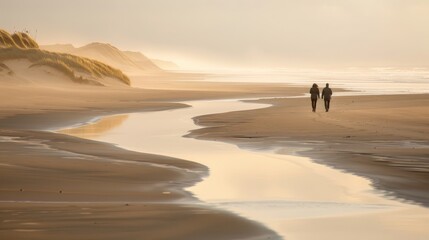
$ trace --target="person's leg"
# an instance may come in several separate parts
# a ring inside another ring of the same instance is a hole
[[[330,105],[330,99],[328,99],[327,102],[327,111],[329,111]]]
[[[312,107],[314,113],[316,109],[317,99],[312,99]]]
[[[328,112],[329,108],[329,100],[328,99],[324,99],[324,103],[326,112]]]
[[[318,98],[314,99],[314,111],[316,111],[317,103],[317,99]]]

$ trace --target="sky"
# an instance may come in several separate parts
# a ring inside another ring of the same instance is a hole
[[[183,66],[199,68],[257,68],[330,67],[426,67],[429,63],[429,0],[242,0],[75,0],[71,1],[49,0],[0,0],[0,28],[11,31],[28,29],[40,44],[71,43],[78,47],[91,42],[106,42],[125,50],[141,51],[150,57],[174,61]]]

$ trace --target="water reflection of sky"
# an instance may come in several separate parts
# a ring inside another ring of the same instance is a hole
[[[394,240],[405,239],[423,240],[429,233],[429,213],[427,209],[387,199],[381,193],[374,190],[368,180],[314,163],[310,159],[296,156],[280,155],[270,152],[245,150],[230,144],[214,141],[204,141],[183,137],[189,130],[197,128],[192,121],[193,117],[207,114],[264,107],[266,105],[245,103],[229,100],[201,101],[188,102],[192,107],[183,109],[143,113],[136,113],[123,117],[114,116],[114,120],[102,120],[100,126],[93,122],[91,129],[97,129],[97,134],[82,127],[68,133],[78,136],[113,143],[128,149],[180,158],[202,163],[210,168],[210,176],[190,189],[197,197],[213,206],[229,210],[251,219],[261,222],[289,239],[290,236],[300,236],[295,239],[370,239],[376,236]],[[338,233],[338,224],[342,224],[344,229]],[[409,226],[410,220],[417,222]]]

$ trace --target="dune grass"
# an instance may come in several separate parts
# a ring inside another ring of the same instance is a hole
[[[16,33],[11,35],[7,32],[0,29],[0,61],[19,59],[27,59],[33,63],[32,67],[37,66],[48,66],[56,69],[62,72],[74,81],[82,83],[92,83],[96,81],[86,80],[80,76],[82,73],[90,75],[94,77],[109,77],[117,79],[127,85],[130,85],[130,79],[121,71],[103,63],[95,60],[64,53],[57,53],[41,50],[36,42],[29,36],[25,33]]]
[[[12,38],[16,44],[18,46],[22,48],[39,48],[39,46],[36,41],[33,40],[28,34],[20,32],[18,32],[11,35]]]
[[[18,47],[18,46],[14,41],[11,35],[7,32],[1,29],[0,30],[0,47]]]
[[[21,48],[9,47],[7,48],[0,48],[0,61],[18,59],[26,59],[38,65],[47,65],[60,71],[71,77],[70,70],[75,77],[77,72],[85,73],[97,77],[110,77],[115,78],[128,85],[130,85],[130,81],[128,77],[120,71],[98,61],[63,53],[55,53],[37,49],[27,49]]]
[[[76,76],[73,70],[68,66],[64,63],[59,61],[55,61],[51,59],[42,59],[34,63],[30,66],[30,68],[40,66],[48,66],[58,70],[63,73],[75,82],[77,83],[93,85],[99,86],[103,86],[103,84],[99,83],[99,82],[83,78],[82,76]]]
[[[9,47],[30,48],[39,48],[39,46],[35,40],[34,40],[26,33],[21,32],[17,32],[13,34],[12,35],[5,31],[1,29],[0,30],[0,47]]]

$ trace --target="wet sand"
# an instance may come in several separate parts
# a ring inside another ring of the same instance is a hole
[[[272,104],[272,107],[262,109],[218,114],[197,117],[195,121],[204,128],[193,131],[190,136],[205,139],[230,142],[243,147],[272,149],[288,154],[296,154],[310,157],[321,163],[359,175],[369,178],[377,189],[384,191],[387,195],[429,206],[429,195],[427,189],[429,181],[429,95],[397,95],[381,96],[360,96],[334,97],[331,103],[331,111],[326,113],[323,108],[323,101],[318,101],[318,109],[317,113],[312,113],[309,98],[300,98],[261,100],[255,102]]]
[[[259,224],[224,211],[199,204],[184,188],[200,180],[207,172],[206,167],[196,163],[160,156],[127,151],[108,144],[71,137],[60,134],[30,131],[11,131],[3,130],[1,142],[1,219],[0,236],[5,239],[115,239],[124,238],[133,239],[143,237],[153,239],[223,239],[250,238],[261,239],[267,237],[277,238],[275,233]],[[188,204],[182,202],[187,199]]]
[[[88,121],[99,116],[128,112],[155,111],[186,107],[185,105],[170,102],[181,100],[269,95],[278,96],[300,92],[300,88],[274,87],[270,89],[257,87],[242,89],[240,85],[225,86],[229,91],[211,90],[207,87],[189,90],[147,90],[126,88],[62,87],[17,86],[13,84],[6,84],[1,87],[0,136],[0,213],[0,237],[8,239],[99,239],[138,238],[142,236],[152,239],[252,239],[280,238],[275,232],[255,222],[225,211],[203,205],[183,189],[201,180],[207,173],[208,169],[203,165],[179,159],[128,151],[104,143],[96,142],[45,131]]]
[[[274,153],[270,151],[258,151],[238,148],[234,145],[216,141],[204,141],[183,137],[189,130],[197,128],[192,121],[193,117],[207,114],[246,110],[267,107],[266,104],[243,103],[237,100],[207,100],[184,102],[193,107],[166,111],[138,113],[110,116],[88,125],[60,131],[76,136],[114,144],[127,149],[185,159],[205,165],[211,170],[209,176],[188,190],[205,203],[234,212],[262,223],[287,239],[372,239],[383,234],[384,239],[401,240],[406,238],[415,240],[426,239],[429,232],[427,227],[429,209],[411,204],[405,204],[385,197],[383,192],[374,190],[366,179],[319,164],[315,163],[309,158]],[[113,125],[109,124],[118,120],[121,122]],[[340,224],[344,231],[337,231]],[[409,221],[413,221],[412,227],[409,226]],[[323,224],[324,228],[316,227]],[[367,229],[361,232],[357,229]]]

